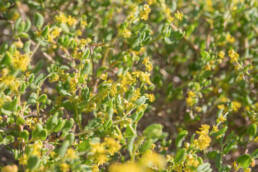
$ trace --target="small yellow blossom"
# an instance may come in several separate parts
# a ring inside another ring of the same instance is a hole
[[[80,21],[81,27],[83,27],[83,28],[87,26],[87,21],[83,20]]]
[[[218,126],[214,125],[212,129],[212,132],[218,132],[219,131]]]
[[[59,15],[55,17],[56,21],[60,22],[61,23],[66,23],[70,26],[72,26],[76,24],[77,22],[77,20],[71,16],[69,16],[67,17],[64,13],[60,13]]]
[[[146,151],[140,160],[140,163],[145,167],[149,167],[161,170],[164,169],[165,169],[166,165],[166,161],[164,157],[163,156],[156,153],[150,150],[149,150],[147,151]]]
[[[64,163],[60,164],[61,171],[64,172],[68,172],[70,168],[68,164],[67,163]]]
[[[115,163],[110,166],[109,171],[110,172],[122,172],[120,171],[127,172],[142,172],[142,170],[141,166],[134,162],[127,162],[123,164],[121,163]]]
[[[145,94],[145,95],[149,100],[150,102],[154,102],[155,98],[156,97],[152,94]]]
[[[146,4],[143,6],[143,10],[140,12],[140,16],[142,20],[147,20],[149,16],[149,14],[151,11],[151,10],[148,4]]]
[[[171,12],[169,8],[167,6],[164,8],[164,12],[168,21],[171,22],[173,22],[174,18],[171,16]]]
[[[98,165],[102,165],[108,161],[108,158],[106,154],[97,154],[99,155],[95,155],[95,158],[96,162]]]
[[[225,109],[225,105],[221,104],[217,106],[219,108],[217,109],[224,110]]]
[[[23,154],[19,159],[19,164],[24,165],[26,165],[28,160],[28,156],[25,154]]]
[[[251,172],[251,168],[247,168],[243,170],[245,171],[243,172]]]
[[[235,38],[233,37],[228,33],[226,36],[226,41],[230,43],[234,43],[235,42]]]
[[[59,36],[61,32],[61,29],[57,27],[55,27],[48,35],[48,40],[49,42],[53,42],[55,38]]]
[[[221,97],[220,98],[220,102],[223,103],[227,103],[229,100],[227,97],[223,96]]]
[[[8,166],[4,166],[1,171],[2,172],[18,172],[18,167],[15,165],[6,165]]]
[[[105,153],[106,149],[105,151],[105,145],[100,143],[94,143],[96,144],[91,144],[91,152],[95,154],[97,153],[101,153],[99,154],[104,153]]]
[[[69,148],[66,153],[65,157],[72,160],[72,159],[76,159],[77,157],[75,150],[71,148]]]
[[[222,123],[226,121],[226,118],[222,115],[220,115],[217,120],[217,123],[220,123],[218,122]]]
[[[125,28],[120,31],[121,35],[125,38],[130,38],[131,36],[131,31],[129,29]]]
[[[109,137],[107,138],[105,138],[105,142],[104,143],[107,148],[107,151],[112,155],[120,150],[121,146],[119,142],[113,138]]]
[[[92,172],[99,172],[99,169],[97,165],[93,165],[91,169],[92,169]]]
[[[188,95],[186,99],[186,101],[187,105],[191,107],[192,106],[196,103],[196,99],[194,98],[196,98],[196,94],[192,91],[190,91],[192,90],[188,91]]]
[[[232,108],[234,112],[235,110],[235,112],[239,110],[241,107],[241,103],[237,101],[233,101],[232,104]]]
[[[72,26],[76,24],[77,22],[77,20],[71,16],[68,16],[66,21],[69,26]]]
[[[218,55],[220,59],[223,59],[225,56],[225,52],[223,51],[219,51]]]
[[[23,47],[23,43],[20,39],[18,42],[17,40],[14,44],[17,46],[15,47],[22,48]]]
[[[21,70],[21,71],[25,71],[30,63],[30,57],[26,54],[20,54],[19,50],[18,52],[17,50],[13,56],[12,63],[15,68]]]
[[[237,62],[239,57],[239,54],[237,53],[232,49],[228,51],[229,56],[232,63]]]
[[[195,132],[200,135],[199,136],[197,140],[196,138],[194,141],[194,144],[198,149],[203,150],[204,150],[210,145],[211,139],[208,134],[209,134],[209,130],[210,126],[205,124],[201,126],[200,131]]]
[[[258,143],[258,135],[254,140],[254,142]]]
[[[156,0],[147,0],[147,2],[150,6],[151,5],[156,3]]]
[[[183,13],[179,11],[178,10],[175,14],[176,19],[178,19],[180,21],[184,20],[183,19]]]
[[[7,87],[11,87],[9,88],[13,91],[18,91],[18,89],[20,85],[20,84],[19,80],[12,75],[6,75],[8,76],[3,76],[0,78],[0,82],[3,83],[4,86]]]
[[[144,58],[142,63],[145,65],[146,69],[146,70],[150,72],[151,71],[153,67],[151,61],[150,63],[149,57],[146,57]]]
[[[199,163],[198,159],[193,156],[191,154],[187,156],[186,161],[186,166],[189,166],[198,167]]]
[[[31,154],[37,156],[41,156],[41,149],[43,145],[42,146],[42,142],[38,141],[39,142],[35,142],[32,146],[33,151],[32,152]]]

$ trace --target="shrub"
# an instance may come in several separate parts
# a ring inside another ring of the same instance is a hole
[[[213,171],[225,172],[243,170],[247,172],[254,168],[258,150],[256,148],[258,142],[257,129],[258,100],[257,93],[258,76],[257,43],[257,29],[258,3],[254,0],[201,0],[197,1],[177,0],[72,0],[1,0],[0,5],[0,129],[0,164],[3,172],[32,171],[111,171],[133,171],[137,172],[150,171],[206,172]]]

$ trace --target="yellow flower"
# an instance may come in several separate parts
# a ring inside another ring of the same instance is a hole
[[[112,155],[120,150],[121,146],[119,142],[113,138],[109,137],[107,138],[105,138],[105,142],[104,143],[107,148],[107,151]]]
[[[239,57],[239,54],[237,53],[232,49],[228,51],[229,56],[230,58],[230,60],[233,64],[233,62],[237,62]]]
[[[210,126],[205,124],[201,126],[200,131],[195,132],[200,135],[199,136],[197,140],[196,138],[194,141],[194,144],[198,149],[203,150],[204,150],[210,145],[211,139],[208,134],[209,134],[209,130]]]
[[[225,56],[225,52],[223,51],[219,51],[218,55],[220,59],[223,59]]]
[[[140,164],[145,167],[148,167],[160,170],[165,169],[166,165],[166,160],[163,156],[156,153],[150,150],[149,150],[147,151],[146,151],[140,160]]]
[[[71,148],[70,147],[67,151],[67,152],[65,156],[67,158],[73,160],[71,159],[76,159],[77,157],[75,150]]]
[[[149,14],[151,11],[151,10],[148,4],[145,4],[142,11],[140,12],[140,16],[142,20],[147,20],[149,16]]]
[[[220,98],[220,102],[223,103],[227,103],[229,100],[227,97],[223,96],[221,97]]]
[[[151,5],[156,3],[156,0],[147,0],[147,2],[150,6]]]
[[[108,161],[108,158],[106,154],[97,154],[99,155],[95,155],[95,158],[96,162],[98,165],[102,165]]]
[[[241,103],[237,101],[233,101],[232,104],[232,108],[234,112],[235,110],[235,112],[239,110],[241,107]]]
[[[179,11],[177,11],[175,15],[175,16],[179,21],[183,20],[183,13],[182,13]]]
[[[41,151],[43,144],[42,146],[42,142],[38,141],[39,142],[35,142],[32,146],[32,150],[33,148],[32,154],[31,152],[32,155],[41,156]]]
[[[71,16],[67,16],[69,17],[66,19],[67,24],[70,26],[72,26],[76,24],[77,22],[77,20]]]
[[[81,27],[86,27],[87,25],[87,21],[83,20],[81,20],[80,25],[81,23]]]
[[[17,46],[15,47],[22,48],[23,47],[23,43],[20,39],[18,42],[17,40],[14,44]]]
[[[254,142],[258,143],[258,135],[254,140]]]
[[[8,166],[4,166],[1,171],[2,172],[18,172],[18,167],[15,165],[6,165]]]
[[[169,22],[173,22],[174,19],[171,15],[170,9],[166,6],[165,5],[164,12],[165,14],[167,19],[168,19]]]
[[[197,167],[199,165],[199,161],[193,156],[191,154],[189,155],[188,155],[186,160],[185,163],[186,161],[186,166],[190,166]]]
[[[66,17],[63,13],[59,13],[59,15],[55,17],[56,21],[62,23],[66,23]]]
[[[19,50],[18,52],[17,50],[13,56],[12,63],[15,68],[21,70],[21,71],[25,71],[30,63],[30,57],[26,54],[20,54]]]
[[[59,15],[55,17],[56,21],[62,23],[66,23],[70,26],[72,26],[76,24],[77,22],[77,20],[71,16],[68,16],[68,18],[65,14],[61,13]]]
[[[4,76],[0,78],[0,82],[6,87],[11,87],[9,88],[13,91],[17,91],[19,87],[20,83],[17,78],[16,78],[12,75],[6,75],[8,76]]]
[[[57,27],[55,27],[48,35],[48,40],[49,42],[53,42],[55,38],[59,36],[61,32],[61,29]]]
[[[60,164],[61,171],[64,172],[68,172],[70,168],[68,164],[67,163],[64,163]]]
[[[217,123],[220,123],[218,122],[222,123],[226,121],[226,118],[222,115],[220,115],[217,120]]]
[[[228,33],[226,36],[226,41],[230,43],[234,43],[235,42],[235,38],[233,37]]]
[[[153,67],[151,61],[150,63],[149,57],[145,57],[143,60],[143,62],[142,62],[145,66],[148,72],[149,71],[150,72],[151,71]]]
[[[186,101],[187,105],[191,107],[192,106],[196,103],[196,99],[194,98],[196,98],[196,94],[192,91],[190,91],[192,90],[188,91],[188,95],[186,99]]]
[[[221,104],[217,106],[219,108],[217,109],[224,110],[225,108],[226,107],[222,104]]]
[[[152,94],[144,94],[146,95],[144,96],[148,98],[150,102],[154,102],[155,98],[156,97]]]
[[[120,33],[124,38],[130,38],[131,36],[131,31],[129,29],[125,28],[121,30]]]
[[[92,172],[99,172],[99,169],[97,165],[93,165],[95,166],[92,166]]]
[[[123,164],[119,163],[112,164],[109,169],[109,172],[143,172],[141,168],[137,163],[133,162],[127,162]]]
[[[214,125],[212,129],[212,132],[218,132],[219,130],[218,131],[218,126]]]
[[[243,170],[245,171],[243,172],[251,172],[251,168],[247,168]]]
[[[98,143],[94,143],[96,144],[91,144],[91,152],[95,154],[97,153],[101,153],[99,154],[104,153],[105,153],[106,149],[105,151],[105,147],[104,144]]]

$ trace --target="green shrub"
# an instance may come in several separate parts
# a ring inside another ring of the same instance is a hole
[[[123,172],[164,171],[207,172],[214,171],[225,172],[243,170],[247,172],[255,168],[258,138],[257,127],[258,101],[257,92],[258,78],[257,39],[258,3],[254,0],[126,0],[1,0],[0,5],[0,147],[4,152],[0,151],[0,167],[2,172],[33,171],[98,171]]]

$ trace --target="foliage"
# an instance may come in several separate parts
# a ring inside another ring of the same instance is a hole
[[[257,93],[258,77],[257,40],[258,2],[253,0],[132,0],[1,0],[0,6],[0,148],[8,151],[12,158],[0,163],[3,172],[32,171],[108,171],[112,172],[121,171],[164,171],[207,172],[214,171],[225,172],[243,170],[247,172],[255,168],[258,138],[257,128],[258,100]]]

